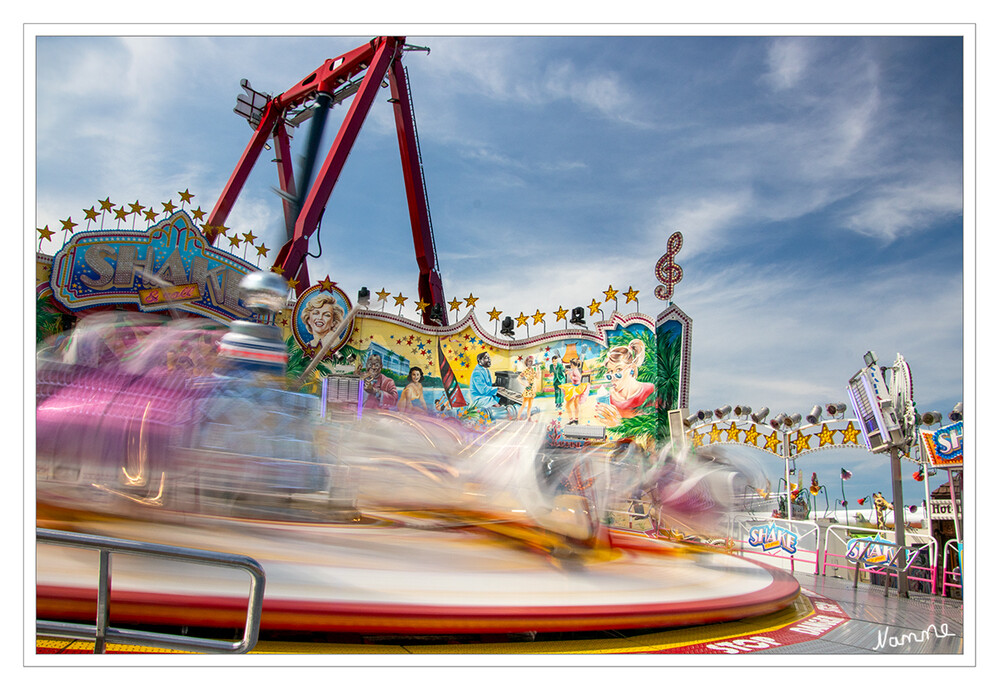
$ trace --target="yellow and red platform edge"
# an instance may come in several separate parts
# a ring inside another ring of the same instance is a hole
[[[835,602],[803,590],[789,606],[777,612],[736,621],[680,628],[619,638],[599,639],[535,641],[469,642],[441,644],[387,644],[374,642],[356,644],[262,640],[250,654],[580,654],[743,654],[816,640],[850,619]],[[37,654],[92,654],[93,642],[38,637],[36,645]],[[165,654],[187,653],[134,645],[108,644],[107,654]]]

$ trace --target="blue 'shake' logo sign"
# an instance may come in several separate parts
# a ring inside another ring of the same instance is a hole
[[[760,547],[765,551],[771,551],[778,548],[790,554],[796,553],[797,535],[787,529],[779,527],[773,523],[756,527],[750,529],[748,542],[751,546]]]

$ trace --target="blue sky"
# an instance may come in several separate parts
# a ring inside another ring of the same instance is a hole
[[[964,397],[964,313],[965,139],[964,45],[960,36],[884,36],[857,26],[858,36],[478,37],[411,35],[407,42],[432,50],[406,54],[444,291],[448,299],[477,296],[481,323],[494,306],[508,316],[545,312],[548,331],[557,329],[553,311],[602,300],[605,289],[639,289],[639,308],[653,317],[667,305],[654,297],[654,268],[672,231],[682,231],[685,244],[676,259],[685,272],[673,299],[694,320],[691,409],[740,404],[805,415],[812,405],[845,400],[845,385],[871,349],[888,365],[901,352],[911,366],[918,408],[946,412]],[[372,35],[345,37],[142,37],[39,36],[35,45],[35,227],[59,228],[67,216],[77,222],[100,199],[157,206],[190,189],[195,205],[210,211],[252,132],[232,111],[242,77],[260,91],[280,94],[328,59],[360,45]],[[410,297],[403,313],[414,310],[417,273],[387,89],[376,101],[327,208],[321,231],[322,258],[308,260],[313,278],[329,275],[351,296],[361,285]],[[276,252],[284,232],[274,167],[265,151],[227,224],[241,233],[250,230]],[[802,461],[806,481],[815,469],[837,498],[839,466],[874,477],[871,490],[890,491],[887,458],[824,451]],[[333,109],[325,137],[329,143],[347,107]],[[923,489],[910,480],[905,489],[907,504],[921,500]],[[308,126],[295,131],[296,156],[307,138]]]

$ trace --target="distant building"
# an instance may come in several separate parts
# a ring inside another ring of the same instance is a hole
[[[365,360],[372,354],[377,354],[381,357],[384,369],[404,378],[408,376],[410,369],[410,361],[405,357],[401,356],[381,345],[371,341],[368,346]]]

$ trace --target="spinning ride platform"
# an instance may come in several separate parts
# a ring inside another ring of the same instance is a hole
[[[530,541],[496,528],[422,529],[380,521],[341,525],[189,517],[177,523],[109,519],[77,520],[68,525],[55,520],[39,521],[40,526],[163,544],[242,553],[259,561],[267,577],[261,622],[261,639],[301,639],[302,634],[401,635],[528,635],[613,630],[642,630],[704,625],[777,614],[795,605],[801,588],[791,575],[717,550],[701,549],[616,531],[611,533],[611,545],[560,558],[542,553]],[[247,611],[247,578],[220,568],[115,556],[110,617],[115,626],[183,626],[220,629],[241,628]],[[37,551],[37,616],[46,619],[92,621],[96,605],[97,553],[41,543]]]

